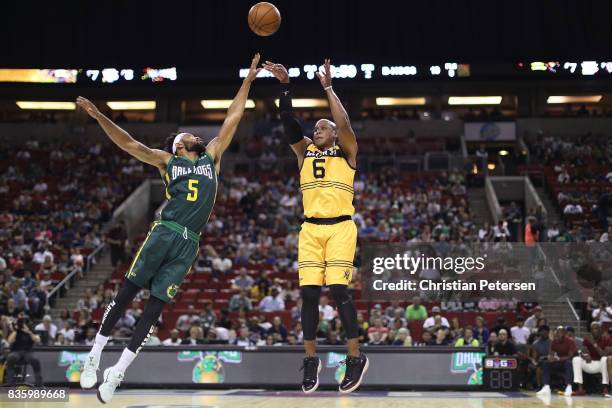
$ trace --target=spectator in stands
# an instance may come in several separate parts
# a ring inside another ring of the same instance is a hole
[[[170,337],[162,341],[162,345],[167,346],[177,346],[183,343],[179,336],[180,332],[176,329],[172,329],[170,332]]]
[[[6,364],[4,376],[4,383],[8,386],[15,386],[15,365],[21,361],[32,366],[35,374],[35,382],[38,387],[42,386],[42,379],[40,361],[32,356],[31,350],[33,346],[40,343],[40,337],[33,333],[29,325],[29,320],[25,315],[21,314],[13,324],[12,330],[7,339],[10,348],[10,352],[6,358]]]
[[[438,328],[441,327],[449,328],[450,326],[448,321],[445,317],[441,316],[441,311],[439,306],[433,306],[432,309],[432,316],[429,317],[424,321],[423,326],[424,329],[434,331]]]
[[[140,306],[140,302],[136,301],[133,301],[131,305],[126,311],[126,313],[130,315],[135,319],[136,323],[137,323],[141,316],[143,312],[142,308]]]
[[[147,342],[144,344],[147,346],[158,346],[162,344],[158,336],[158,327],[159,326],[155,325],[150,333]]]
[[[254,346],[255,344],[251,338],[249,330],[247,326],[244,325],[239,328],[238,336],[237,334],[236,338],[233,340],[232,344],[239,346],[245,347]]]
[[[498,317],[497,320],[496,326],[495,326],[491,329],[499,335],[499,331],[501,330],[505,330],[508,335],[510,334],[510,329],[507,324],[505,318],[502,316]]]
[[[455,343],[455,347],[469,346],[474,347],[479,347],[480,344],[478,340],[474,336],[473,329],[469,326],[468,326],[464,329],[463,336],[457,339]]]
[[[536,221],[535,217],[528,217],[526,227],[525,225],[524,241],[527,246],[534,246],[537,241],[538,243],[540,239],[539,232],[536,228]]]
[[[93,345],[95,341],[96,333],[97,333],[95,328],[93,327],[88,327],[86,330],[85,335],[81,342],[81,344],[83,344],[89,346]]]
[[[300,343],[297,336],[296,332],[292,331],[288,333],[287,338],[287,345],[297,345]]]
[[[493,236],[493,231],[488,222],[485,222],[478,231],[478,238],[479,242],[488,242],[492,240]]]
[[[200,322],[203,329],[207,332],[210,328],[215,326],[216,320],[216,314],[212,306],[212,302],[209,300],[205,300],[203,304],[204,309],[200,315]]]
[[[368,345],[373,346],[377,346],[384,345],[386,344],[380,332],[379,331],[375,331],[370,334],[369,333],[369,338]]]
[[[498,337],[496,333],[492,331],[489,335],[489,337],[488,341],[486,345],[486,354],[489,355],[495,355],[495,349],[498,342]]]
[[[37,251],[33,254],[32,261],[33,263],[41,265],[45,262],[45,259],[49,258],[49,263],[53,263],[54,259],[54,255],[53,254],[48,248],[46,245],[40,245]]]
[[[565,327],[566,335],[570,340],[574,341],[576,345],[576,349],[579,351],[583,349],[583,339],[579,337],[577,337],[575,333],[575,329],[571,326],[567,326]]]
[[[448,336],[448,332],[447,328],[439,327],[435,332],[435,339],[428,345],[435,346],[446,346],[450,345],[450,340]]]
[[[235,312],[241,309],[248,312],[248,311],[252,310],[252,304],[251,299],[246,296],[246,289],[240,289],[238,293],[233,295],[231,298],[228,306],[230,311]]]
[[[374,320],[373,325],[368,329],[368,333],[369,343],[373,342],[374,337],[374,333],[378,333],[380,335],[376,338],[382,343],[386,343],[389,333],[389,329],[383,325],[383,320],[379,317]]]
[[[198,326],[194,325],[189,328],[189,333],[188,337],[184,338],[181,342],[182,345],[192,345],[205,344],[203,334],[203,330]],[[212,329],[210,332],[214,332]]]
[[[510,232],[507,226],[508,223],[505,221],[500,219],[498,223],[498,224],[493,227],[493,241],[496,242],[500,242],[506,240],[510,240],[511,236]]]
[[[551,371],[562,371],[564,376],[565,389],[564,396],[572,396],[572,360],[576,353],[576,345],[574,341],[566,337],[564,326],[559,326],[555,332],[547,359],[542,361],[542,368],[543,372],[542,377],[543,388],[536,394],[542,396],[549,396],[551,392],[550,387],[550,379]]]
[[[418,320],[423,320],[427,319],[427,311],[426,307],[422,304],[422,300],[418,295],[413,298],[413,303],[407,307],[405,313],[405,317],[407,321]]]
[[[477,316],[475,319],[475,325],[473,329],[474,334],[475,338],[479,341],[480,344],[487,344],[489,339],[489,331],[485,324],[485,319],[481,316]]]
[[[510,331],[512,338],[515,344],[519,349],[525,347],[528,339],[531,332],[524,324],[524,318],[521,316],[517,316],[516,322],[516,326],[512,327]]]
[[[492,355],[499,356],[511,356],[516,355],[517,351],[515,346],[509,339],[508,330],[502,329],[497,332],[497,338],[495,339],[495,343],[491,345],[490,350]],[[494,332],[492,332],[490,336],[490,343],[492,343],[491,341]]]
[[[112,228],[108,232],[106,241],[109,245],[110,248],[111,264],[114,267],[121,263],[122,264],[126,262],[125,248],[127,244],[127,232],[125,226],[125,222],[121,221],[115,223]]]
[[[543,318],[544,316],[542,309],[540,306],[535,306],[533,309],[533,314],[529,317],[528,317],[524,323],[524,326],[533,332],[535,332],[537,328],[537,324],[538,320]]]
[[[405,327],[403,327],[399,329],[397,334],[391,345],[396,346],[401,346],[408,347],[412,346],[412,339],[410,335],[410,331]]]
[[[247,269],[243,267],[239,271],[239,275],[233,280],[232,285],[232,290],[238,290],[242,289],[248,291],[250,291],[255,281],[252,277],[247,274]]]
[[[189,304],[187,313],[180,315],[176,322],[176,327],[179,331],[184,332],[188,330],[195,325],[199,325],[200,319],[195,308],[193,304]]]
[[[52,323],[52,319],[50,315],[45,315],[40,323],[34,327],[34,332],[40,336],[42,345],[52,345],[56,337],[57,333],[57,326]]]
[[[454,342],[454,341],[463,336],[463,329],[459,321],[459,318],[455,316],[451,320],[450,325],[450,329],[448,334],[449,338],[449,340]]]
[[[421,335],[421,342],[414,345],[419,346],[426,346],[430,345],[433,340],[433,336],[431,332],[429,331],[423,331]]]
[[[213,257],[212,262],[212,267],[214,272],[220,273],[224,273],[230,270],[232,266],[232,262],[230,258],[224,253],[223,254]]]
[[[612,307],[608,306],[607,301],[602,301],[599,303],[599,307],[592,312],[592,320],[601,323],[605,323],[612,322]]]
[[[549,334],[550,330],[548,326],[544,325],[538,328],[537,337],[533,342],[532,346],[529,350],[529,358],[532,365],[531,368],[536,370],[536,378],[537,386],[541,389],[541,363],[548,358],[551,342]]]
[[[273,312],[280,311],[285,309],[285,304],[283,299],[279,297],[279,292],[277,288],[273,287],[271,290],[271,294],[263,298],[259,304],[259,309],[263,312]]]
[[[275,341],[282,343],[286,342],[287,336],[287,331],[282,322],[280,316],[274,316],[272,323],[272,327],[268,330],[267,334],[273,336]]]
[[[74,327],[75,323],[72,319],[69,318],[64,321],[64,327],[59,330],[58,334],[61,334],[68,343],[72,344],[75,340],[76,335]]]
[[[319,306],[319,311],[323,313],[323,318],[326,320],[330,321],[334,319],[336,315],[336,313],[334,309],[331,305],[328,304],[329,300],[328,300],[327,296],[322,296],[320,297]]]
[[[573,395],[585,395],[586,393],[583,387],[583,371],[589,374],[601,373],[602,377],[602,383],[604,387],[603,394],[608,394],[609,376],[608,366],[610,365],[608,362],[610,351],[612,348],[612,338],[606,335],[602,335],[602,329],[601,324],[594,321],[591,325],[591,337],[584,337],[584,350],[580,352],[578,356],[573,357],[572,361],[573,373],[573,382],[578,384],[578,388]]]

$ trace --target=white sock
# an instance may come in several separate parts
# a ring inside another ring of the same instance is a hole
[[[127,348],[126,347],[123,351],[121,356],[119,360],[114,366],[114,368],[123,373],[125,372],[128,367],[136,357],[136,353],[133,352]]]
[[[94,357],[99,360],[101,354],[103,349],[107,343],[107,342],[109,338],[108,336],[104,336],[99,333],[95,336],[95,341],[90,352],[90,355],[96,356]]]

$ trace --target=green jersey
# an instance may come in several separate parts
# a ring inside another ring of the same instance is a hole
[[[199,157],[195,162],[185,157],[173,156],[168,163],[164,180],[166,188],[165,193],[167,202],[161,213],[161,221],[172,221],[196,233],[200,233],[206,224],[212,211],[215,202],[218,182],[214,162],[211,156],[206,152]]]

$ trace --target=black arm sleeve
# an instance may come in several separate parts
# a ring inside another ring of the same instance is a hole
[[[301,127],[294,114],[293,115],[289,84],[281,84],[281,91],[279,101],[280,117],[282,125],[283,125],[285,138],[290,145],[297,143],[303,140],[303,133]]]

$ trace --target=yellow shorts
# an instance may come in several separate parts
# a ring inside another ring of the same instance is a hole
[[[355,255],[357,236],[357,227],[353,220],[347,220],[335,224],[325,225],[304,222],[299,233],[298,255],[299,273],[299,285],[326,285],[339,284],[347,285],[351,282],[353,265],[353,260]]]

